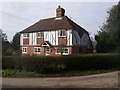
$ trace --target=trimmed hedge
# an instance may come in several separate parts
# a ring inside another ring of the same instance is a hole
[[[85,56],[83,55],[84,56],[79,55],[73,56],[58,56],[54,57],[46,56],[47,57],[43,56],[32,56],[26,57],[22,56],[18,57],[3,57],[2,62],[2,68],[5,69],[15,69],[27,71],[41,73],[55,73],[68,71],[75,70],[82,70],[80,71],[87,70],[96,70],[113,69],[118,69],[118,65],[120,64],[120,60],[119,59],[120,55],[117,54],[113,55],[109,54],[111,55],[92,55],[88,56],[90,55]]]

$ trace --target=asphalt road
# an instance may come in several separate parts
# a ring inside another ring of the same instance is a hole
[[[39,88],[44,87],[42,88],[47,87],[63,87],[67,88],[65,87],[85,88],[117,88],[119,87],[118,83],[119,85],[118,80],[118,73],[117,71],[115,72],[107,73],[94,75],[84,76],[68,77],[55,77],[39,78],[2,78],[2,87],[5,88]]]

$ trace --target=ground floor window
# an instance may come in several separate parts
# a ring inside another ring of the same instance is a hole
[[[65,47],[58,47],[56,50],[57,54],[61,54],[62,53],[63,55],[67,54],[65,55],[69,54],[69,48]]]
[[[50,53],[50,48],[48,47],[46,47],[46,52],[49,53]]]
[[[41,48],[39,47],[34,47],[34,53],[40,53],[41,52]]]
[[[27,49],[29,48],[25,47],[22,47],[22,53],[27,53],[28,50]]]
[[[68,53],[68,48],[63,48],[63,53]]]

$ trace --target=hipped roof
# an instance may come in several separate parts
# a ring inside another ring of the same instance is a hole
[[[56,17],[45,19],[41,20],[29,27],[20,32],[21,33],[29,33],[33,32],[48,31],[57,30],[64,29],[68,29],[79,30],[81,32],[87,32],[88,33],[86,30],[74,22],[66,16],[62,16],[64,17],[60,17],[63,19],[56,19]]]

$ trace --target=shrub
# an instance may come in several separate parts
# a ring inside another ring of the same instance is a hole
[[[45,73],[55,73],[68,71],[75,70],[82,70],[80,71],[87,70],[99,70],[110,69],[114,69],[112,68],[118,69],[119,62],[120,64],[119,57],[120,55],[116,54],[100,55],[102,54],[98,55],[100,54],[96,55],[84,55],[80,56],[82,55],[70,56],[62,56],[54,57],[46,56],[48,57],[43,56],[39,57],[40,56],[31,56],[27,57],[29,56],[23,57],[24,56],[16,57],[3,57],[3,69],[17,69],[26,71],[30,72]]]

